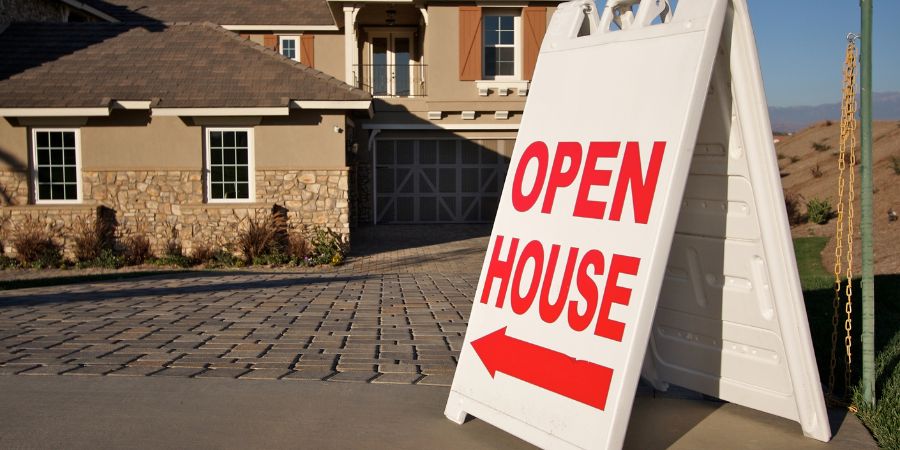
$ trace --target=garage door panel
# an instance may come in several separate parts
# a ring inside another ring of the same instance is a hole
[[[422,168],[419,174],[419,180],[418,188],[421,194],[436,194],[438,191],[437,186],[438,170],[435,168],[429,168]]]
[[[431,140],[423,140],[419,142],[419,160],[420,164],[437,164],[438,160],[438,150],[437,141]]]
[[[454,194],[457,190],[457,168],[443,168],[439,170],[439,180],[440,192],[444,194]]]
[[[440,201],[439,220],[442,222],[451,222],[455,221],[458,214],[457,212],[458,202],[456,197],[448,197],[444,196],[440,197]]]
[[[462,192],[467,193],[476,193],[480,192],[480,187],[479,168],[461,168],[461,176]]]
[[[458,145],[458,141],[452,140],[439,140],[439,164],[449,164],[453,165],[457,164]]]
[[[413,165],[416,163],[415,156],[415,145],[416,141],[400,140],[395,142],[396,149],[395,153],[396,163],[404,165]]]
[[[407,194],[414,194],[416,190],[412,169],[408,168],[402,168],[398,167],[396,170],[396,192]]]
[[[508,168],[509,159],[497,151],[506,144],[498,140],[485,140],[475,141],[458,139],[430,140],[413,140],[390,139],[376,141],[376,202],[378,223],[423,223],[446,222],[473,223],[493,221],[499,198]]]
[[[395,164],[394,153],[394,141],[377,141],[376,153],[377,161],[381,164]]]
[[[418,197],[419,205],[419,219],[423,222],[436,222],[438,219],[438,203],[439,199],[435,197]]]

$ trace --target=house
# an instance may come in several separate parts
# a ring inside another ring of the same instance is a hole
[[[2,209],[11,226],[39,213],[62,226],[82,218],[98,205],[111,207],[128,227],[142,221],[158,248],[175,227],[186,247],[232,239],[240,218],[276,204],[285,207],[294,225],[325,225],[349,238],[353,226],[370,224],[491,222],[495,213],[540,44],[556,2],[342,1],[306,0],[38,0],[68,8],[68,17],[85,17],[93,23],[11,23],[0,36],[0,177]],[[52,22],[59,17],[33,17]]]

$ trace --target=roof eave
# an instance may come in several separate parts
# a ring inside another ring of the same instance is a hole
[[[104,117],[110,115],[110,108],[106,107],[72,107],[66,108],[0,108],[0,116],[5,117]]]

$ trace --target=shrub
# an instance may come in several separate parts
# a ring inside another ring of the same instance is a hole
[[[242,266],[242,261],[224,248],[215,248],[206,244],[196,247],[193,253],[192,258],[195,263],[202,264],[212,268]]]
[[[148,260],[152,258],[151,244],[149,238],[144,233],[136,233],[123,239],[123,254],[124,262],[129,265],[139,265],[144,263]]]
[[[305,236],[299,233],[290,233],[288,237],[287,247],[285,252],[294,262],[299,264],[302,261],[308,256],[310,252],[309,243]]]
[[[102,257],[108,259],[113,256],[116,243],[116,232],[117,224],[115,216],[115,211],[100,205],[96,210],[96,214],[91,220],[78,222],[74,227],[74,253],[76,260],[83,263],[97,260]]]
[[[277,230],[272,218],[271,213],[270,215],[247,217],[247,224],[243,229],[239,231],[237,238],[237,246],[243,257],[245,262],[252,263],[262,258],[277,248],[275,239]]]
[[[830,203],[827,199],[821,200],[814,198],[807,201],[807,217],[810,222],[822,225],[827,223],[833,215],[834,212]]]
[[[175,266],[185,268],[191,267],[195,264],[192,259],[186,256],[182,255],[174,255],[168,254],[161,257],[148,260],[149,263],[160,266]]]
[[[195,262],[202,263],[206,263],[214,259],[216,253],[216,249],[211,246],[205,244],[201,244],[194,248],[192,253],[192,257]]]
[[[777,159],[779,160],[787,158],[785,157],[787,156],[780,152],[778,153],[777,154]]]
[[[208,266],[213,268],[222,267],[241,267],[244,265],[242,260],[238,258],[232,253],[224,249],[218,249],[207,263]]]
[[[891,156],[891,165],[895,175],[900,175],[900,157],[895,156]]]
[[[19,262],[14,258],[4,255],[0,255],[0,269],[4,270],[7,269],[12,269],[19,268],[20,266]]]
[[[17,259],[22,266],[37,268],[59,267],[63,262],[62,253],[62,246],[57,242],[49,229],[35,221],[28,219],[13,237],[12,244],[17,253]]]
[[[77,265],[79,267],[94,267],[110,269],[116,269],[125,266],[125,258],[117,254],[111,249],[103,249],[100,254],[91,260],[79,261]]]
[[[797,156],[791,156],[789,157],[790,163],[794,163],[798,162],[801,158]]]
[[[800,200],[798,196],[794,194],[785,194],[785,201],[786,211],[789,222],[791,226],[799,225],[802,221],[802,215],[800,209]]]
[[[343,262],[345,255],[345,247],[342,242],[340,235],[333,231],[323,228],[316,228],[312,233],[310,240],[311,251],[307,260],[311,264],[317,265],[322,264],[338,265]]]
[[[819,165],[820,164],[816,164],[816,166],[810,169],[810,171],[811,175],[815,178],[821,178],[824,174]]]
[[[814,150],[818,152],[822,152],[832,149],[831,145],[827,144],[826,144],[824,140],[821,141],[812,143],[811,145]]]
[[[183,250],[178,237],[178,231],[176,225],[173,224],[172,226],[165,229],[165,252],[164,256],[179,258],[180,257],[184,257]]]

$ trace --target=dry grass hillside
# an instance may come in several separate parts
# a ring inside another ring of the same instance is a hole
[[[840,129],[838,122],[822,122],[789,136],[780,136],[776,145],[782,176],[782,181],[786,197],[795,196],[798,200],[800,212],[805,214],[807,201],[811,199],[827,199],[837,211],[838,157]],[[888,210],[892,209],[900,215],[900,156],[900,121],[873,123],[873,141],[874,207],[873,211],[875,272],[881,274],[900,274],[900,221],[888,221]],[[794,237],[809,236],[826,236],[832,238],[823,252],[823,262],[829,271],[833,268],[836,230],[836,218],[832,218],[826,225],[806,223],[792,227]],[[857,171],[856,182],[856,198],[854,210],[854,272],[859,275],[861,241],[859,233],[860,205],[859,189],[860,177]]]

